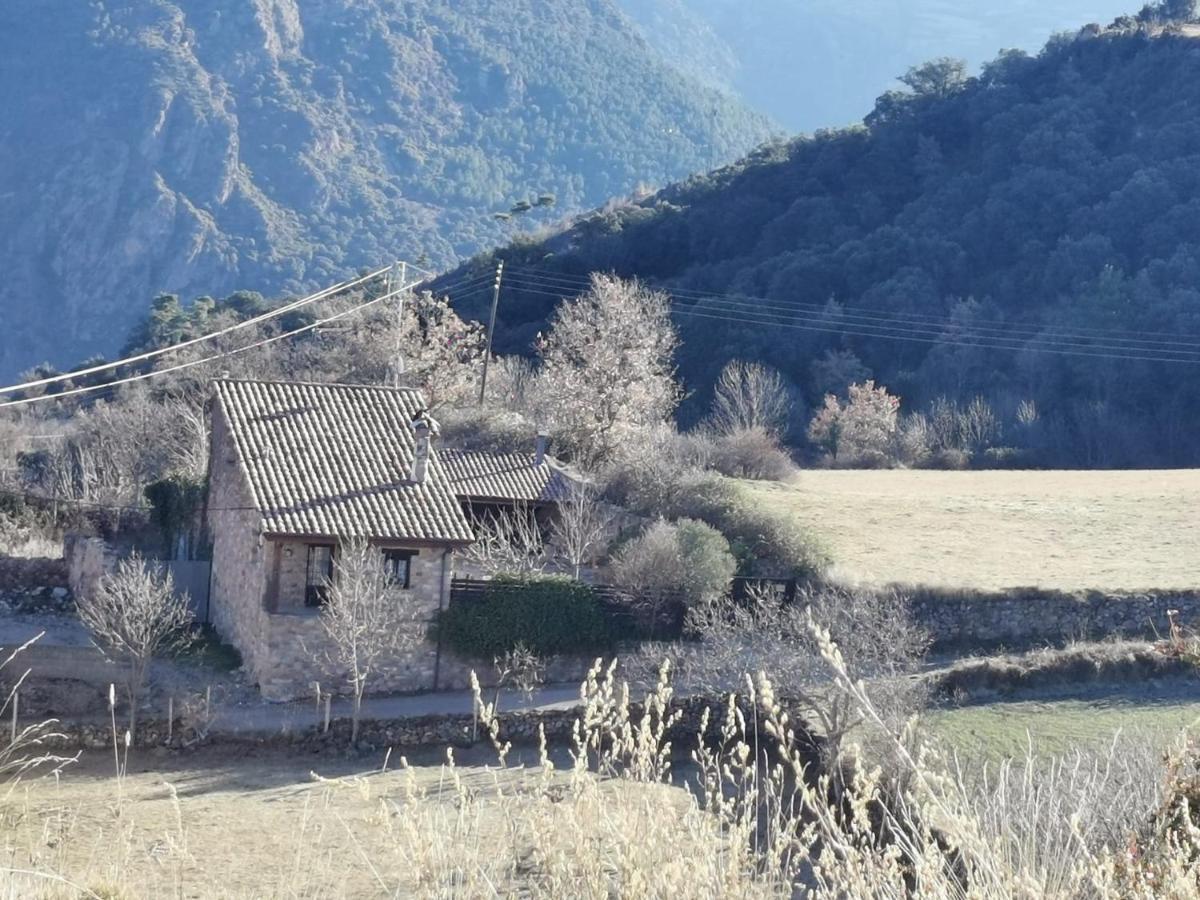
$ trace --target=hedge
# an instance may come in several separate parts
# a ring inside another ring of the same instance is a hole
[[[601,652],[611,649],[615,634],[602,605],[590,587],[567,577],[540,576],[527,578],[499,577],[489,582],[482,600],[474,602],[454,602],[440,614],[437,626],[438,635],[447,648],[469,657],[489,659],[504,653],[520,643],[541,656]]]

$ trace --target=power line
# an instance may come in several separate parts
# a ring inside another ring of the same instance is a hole
[[[966,328],[982,332],[1023,333],[1033,336],[1056,336],[1067,339],[1092,340],[1105,340],[1131,344],[1145,344],[1150,349],[1168,349],[1173,346],[1200,350],[1200,335],[1193,340],[1163,339],[1141,339],[1123,336],[1129,334],[1167,334],[1158,332],[1125,331],[1079,327],[1068,330],[1061,326],[1046,325],[1042,326],[989,320],[975,320],[969,323],[961,323],[948,316],[938,317],[915,313],[888,312],[847,308],[834,312],[826,305],[782,302],[752,295],[708,293],[681,289],[665,289],[675,298],[699,302],[711,300],[742,301],[759,308],[788,311],[807,310],[827,316],[834,316],[866,322],[898,323],[904,325],[931,325]],[[526,279],[542,287],[568,289],[567,283],[539,282],[539,277],[515,272],[514,279]],[[572,291],[586,286],[581,282],[569,284]]]
[[[86,386],[57,393],[6,401],[0,404],[1,409],[60,399],[103,390],[110,390],[121,385],[140,381],[176,372],[196,366],[214,362],[274,343],[317,328],[406,292],[407,288],[402,288],[349,308],[344,311],[309,324],[229,351],[128,377],[100,385]]]
[[[1200,348],[1200,335],[1181,335],[1177,332],[1163,332],[1097,328],[1083,326],[1027,325],[1016,323],[981,319],[973,322],[967,327],[1013,331],[1022,331],[1040,334],[1051,332],[1066,338],[1103,339],[1128,343],[1141,343],[1166,346],[1170,345]],[[509,272],[514,279],[526,279],[541,286],[576,291],[590,286],[590,278],[557,273],[547,273],[520,267],[512,267]],[[944,324],[948,326],[962,326],[951,318],[919,313],[897,312],[890,313],[863,309],[847,309],[839,315],[887,321],[911,320],[908,324]],[[758,304],[781,304],[785,301],[746,294],[726,294],[667,287],[661,289],[675,297],[699,301],[717,299],[748,301]],[[807,309],[828,314],[828,305],[789,302],[784,304],[785,309]],[[1147,339],[1141,340],[1126,335],[1135,335]]]
[[[261,323],[332,295],[355,287],[388,271],[391,265],[353,280],[341,283],[223,329],[165,347],[68,373],[64,373],[24,383],[0,388],[0,394],[6,394],[72,379],[147,360],[219,337]]]
[[[762,320],[745,315],[737,316],[723,316],[689,309],[678,313],[681,315],[741,324],[758,325],[774,328],[781,327],[813,332],[838,334],[930,344],[940,344],[1015,352],[1027,349],[1032,352],[1116,360],[1168,363],[1200,364],[1200,359],[1166,358],[1142,355],[1124,355],[1108,353],[1092,353],[1080,350],[1054,348],[999,346],[978,341],[966,341],[943,335],[936,335],[924,337],[871,333],[836,327],[828,328],[784,320]]]
[[[1186,342],[1130,341],[1150,346],[1123,346],[1118,342],[1128,339],[1069,335],[1056,338],[1048,331],[1017,327],[989,328],[947,319],[935,320],[928,325],[910,322],[880,314],[869,315],[854,312],[832,313],[825,307],[812,306],[813,312],[807,314],[800,304],[792,306],[730,299],[741,295],[704,295],[704,301],[717,311],[758,313],[767,316],[777,311],[789,313],[791,320],[826,326],[820,330],[870,337],[897,338],[905,334],[930,338],[934,343],[955,342],[955,336],[936,329],[948,329],[975,336],[980,345],[999,350],[1039,349],[1037,345],[1044,345],[1054,352],[1108,350],[1120,354],[1114,357],[1171,361],[1200,362],[1190,357],[1200,354],[1200,344]],[[518,284],[524,291],[547,296],[562,296],[556,293]],[[690,315],[703,307],[698,305],[677,310],[679,315]],[[1096,343],[1100,340],[1117,341],[1117,345]],[[836,327],[843,320],[849,320],[849,326]],[[1153,354],[1169,355],[1169,359],[1163,360]],[[1172,348],[1169,343],[1174,343],[1185,349]],[[529,277],[518,274],[517,280]]]
[[[970,340],[971,335],[958,336],[928,329],[853,323],[841,326],[825,317],[814,318],[803,314],[766,319],[770,313],[757,313],[753,304],[744,304],[723,306],[718,302],[712,307],[676,307],[676,316],[711,319],[739,324],[783,327],[806,331],[938,345],[950,345],[1011,352],[1022,351],[1129,361],[1200,364],[1200,358],[1154,356],[1153,353],[1181,353],[1186,351],[1171,351],[1161,348],[1109,348],[1120,352],[1091,352],[1088,348],[1092,346],[1059,341],[981,336]],[[560,298],[556,293],[526,288],[525,292]],[[720,311],[738,315],[719,315]]]
[[[1200,362],[1200,345],[1187,349],[1174,349],[1163,346],[1138,347],[1107,343],[1093,343],[1086,339],[1055,339],[1039,333],[1008,336],[995,329],[980,329],[968,324],[946,323],[945,329],[997,343],[999,347],[1012,345],[1011,349],[1026,349],[1033,345],[1043,345],[1059,348],[1097,350],[1120,352],[1169,354],[1173,358]],[[770,315],[777,311],[789,313],[791,319],[821,324],[835,324],[847,318],[852,327],[883,333],[893,332],[923,335],[935,335],[951,338],[952,334],[936,331],[931,327],[911,327],[908,323],[882,324],[870,321],[856,321],[856,317],[837,314],[812,314],[790,310],[786,307],[728,301],[709,301],[710,307],[697,304],[680,313],[685,316],[689,310],[715,309],[721,311],[757,313],[760,309],[762,315]]]
[[[725,295],[705,294],[695,301],[697,306],[703,303],[720,303],[748,308],[753,311],[782,312],[798,314],[809,312],[822,321],[847,321],[865,328],[880,327],[926,332],[934,328],[965,330],[1001,340],[1022,339],[1060,344],[1075,344],[1082,341],[1085,347],[1104,348],[1099,344],[1089,342],[1104,341],[1114,345],[1109,349],[1135,351],[1143,350],[1167,353],[1200,353],[1200,342],[1137,339],[1097,334],[1093,335],[1019,324],[989,326],[975,321],[962,322],[949,318],[928,318],[927,322],[911,321],[904,315],[852,309],[831,310],[828,306],[796,303],[792,304],[777,303],[761,298],[745,298],[741,295]],[[518,288],[537,293],[536,282],[521,282],[529,276],[517,275],[515,278]],[[680,295],[679,299],[690,299]]]
[[[112,390],[122,385],[172,373],[232,356],[319,328],[353,313],[389,299],[405,294],[416,285],[408,284],[398,289],[357,305],[339,313],[298,328],[231,350],[165,368],[153,370],[102,384],[85,386],[57,393],[0,402],[0,409],[20,406],[85,394]],[[460,283],[449,286],[445,290],[457,290],[481,279],[465,279]],[[478,285],[465,292],[466,297],[478,289]],[[425,281],[414,283],[420,285]]]

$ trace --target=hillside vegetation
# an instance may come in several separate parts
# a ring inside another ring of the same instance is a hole
[[[49,4],[24,0],[0,8],[0,265],[6,274],[0,289],[0,371],[7,377],[46,358],[61,367],[94,352],[112,353],[154,295],[167,290],[188,298],[250,288],[271,295],[334,282],[360,266],[402,258],[439,265],[644,183],[661,183],[729,161],[769,136],[767,120],[677,72],[652,50],[610,0],[449,0],[332,2],[328,0],[155,0]],[[508,223],[493,217],[525,201],[534,209]]]
[[[1180,465],[1200,462],[1196,426],[1200,404],[1200,115],[1200,41],[1152,19],[1053,39],[1037,56],[1005,52],[972,78],[953,60],[938,60],[908,73],[906,90],[884,93],[862,127],[774,144],[730,166],[672,187],[640,202],[608,206],[540,244],[518,243],[498,253],[508,262],[500,347],[526,350],[559,296],[573,292],[581,274],[598,269],[639,276],[673,291],[682,332],[681,372],[695,393],[689,411],[698,414],[720,365],[732,358],[760,359],[778,368],[797,384],[811,409],[825,395],[872,376],[917,410],[944,396],[964,402],[983,394],[1005,424],[1007,442],[1027,451],[1026,461],[1042,465],[1105,467]],[[475,270],[485,270],[493,259],[475,260]]]

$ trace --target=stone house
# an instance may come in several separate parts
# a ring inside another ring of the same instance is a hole
[[[322,664],[326,642],[319,612],[339,543],[351,538],[367,539],[384,557],[393,577],[397,602],[414,604],[413,626],[424,630],[448,602],[454,552],[472,542],[471,525],[434,444],[438,432],[417,390],[371,386],[223,380],[214,382],[207,521],[213,543],[210,605],[211,623],[242,654],[246,669],[267,698],[283,700],[313,695],[315,681],[331,687],[340,677]],[[390,662],[373,682],[375,691],[419,691],[449,687],[443,671],[450,667],[437,644],[425,640],[417,650]]]

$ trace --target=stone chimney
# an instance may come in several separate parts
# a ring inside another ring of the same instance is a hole
[[[427,410],[420,410],[411,422],[415,440],[415,451],[410,479],[411,483],[422,484],[426,480],[429,461],[433,444],[439,433],[439,427],[435,420],[429,415]]]
[[[536,437],[536,445],[534,465],[539,466],[544,463],[549,439],[546,434],[539,432]]]

